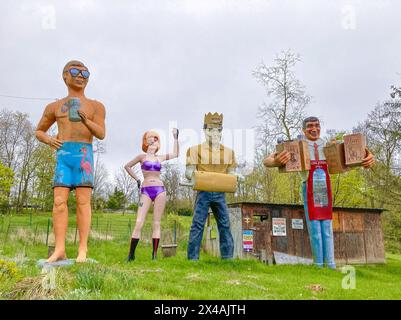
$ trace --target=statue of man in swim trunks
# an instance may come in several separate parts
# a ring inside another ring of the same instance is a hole
[[[89,69],[80,61],[69,61],[65,66],[62,73],[63,79],[68,89],[67,97],[47,105],[43,114],[37,126],[36,133],[37,139],[53,148],[57,149],[56,156],[57,161],[53,183],[54,195],[53,218],[53,226],[55,237],[55,251],[46,261],[53,262],[66,259],[65,241],[68,223],[68,211],[67,202],[70,190],[75,189],[77,204],[77,222],[79,233],[79,247],[76,262],[85,262],[87,254],[87,244],[91,221],[91,196],[94,180],[94,172],[92,142],[94,137],[102,140],[105,136],[105,109],[102,103],[85,97],[84,91],[89,79]],[[56,121],[59,132],[55,138],[45,134],[48,130]]]

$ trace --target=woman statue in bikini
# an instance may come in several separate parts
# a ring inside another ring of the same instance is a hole
[[[158,132],[150,131],[145,132],[143,139],[142,150],[146,153],[139,155],[125,165],[125,169],[132,178],[136,180],[141,193],[136,222],[131,241],[128,262],[135,259],[135,250],[140,238],[141,230],[145,221],[146,216],[152,202],[154,202],[153,225],[152,242],[153,246],[152,259],[156,259],[161,232],[160,222],[166,203],[166,192],[163,183],[160,179],[161,163],[164,161],[177,158],[179,154],[178,137],[179,129],[173,129],[174,143],[174,149],[172,154],[161,155],[157,155],[160,145]],[[144,180],[141,186],[140,180],[135,174],[132,167],[140,162]]]

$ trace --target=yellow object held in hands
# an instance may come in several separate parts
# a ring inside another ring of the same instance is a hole
[[[237,179],[236,175],[211,172],[199,171],[195,171],[194,175],[194,179],[195,183],[193,188],[194,190],[212,192],[228,192],[232,193],[236,191],[237,187]]]

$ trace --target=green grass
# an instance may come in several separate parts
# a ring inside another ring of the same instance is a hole
[[[91,241],[90,246],[89,257],[98,260],[97,264],[90,263],[78,264],[69,267],[57,268],[56,277],[56,287],[51,290],[41,290],[41,284],[44,276],[41,269],[36,266],[36,261],[47,256],[46,244],[17,241],[0,242],[0,259],[5,260],[15,257],[18,277],[6,274],[0,280],[0,299],[170,299],[174,300],[199,299],[219,300],[224,299],[240,300],[247,299],[401,299],[401,255],[387,254],[387,264],[355,266],[356,274],[356,289],[343,289],[342,285],[345,276],[340,269],[336,271],[301,265],[289,266],[267,265],[255,260],[222,260],[202,252],[200,261],[187,261],[186,256],[186,240],[180,241],[176,256],[163,258],[160,248],[158,261],[151,261],[151,246],[144,241],[139,242],[135,261],[130,263],[125,262],[128,251],[129,238],[125,241]],[[77,246],[72,243],[67,243],[67,255],[73,259],[77,253]],[[190,217],[180,217],[185,228],[189,228]]]

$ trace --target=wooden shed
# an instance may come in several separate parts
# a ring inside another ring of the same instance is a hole
[[[271,264],[278,253],[301,258],[312,259],[309,237],[305,218],[303,205],[277,204],[250,202],[229,203],[231,229],[234,237],[234,257],[243,258],[256,257]],[[352,264],[385,263],[385,257],[383,235],[381,224],[381,209],[333,207],[333,223],[335,254],[336,264]],[[218,233],[209,218],[205,246],[207,251],[218,254]]]

